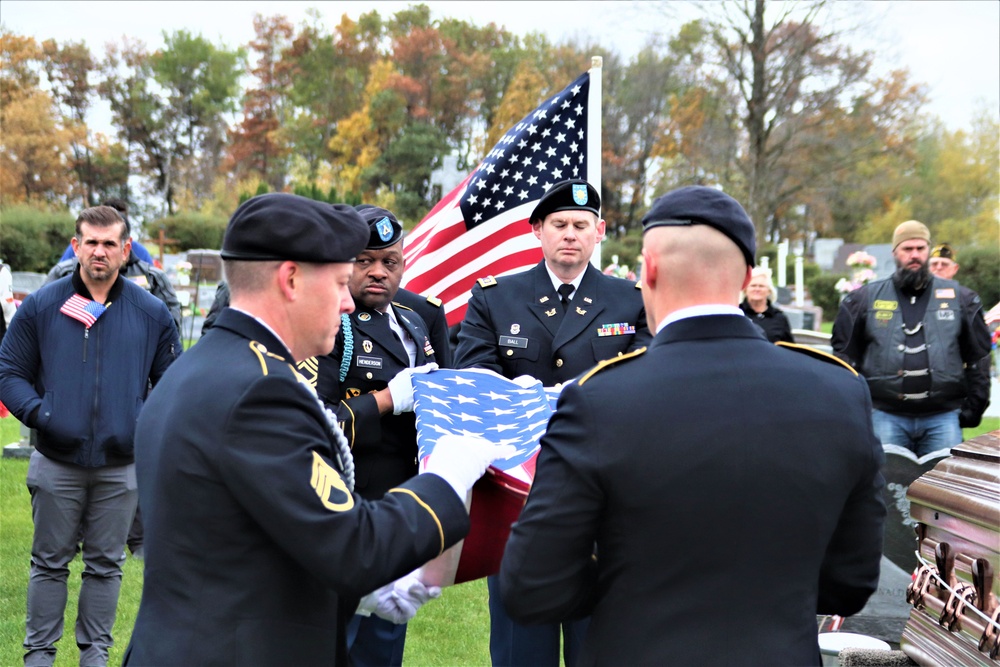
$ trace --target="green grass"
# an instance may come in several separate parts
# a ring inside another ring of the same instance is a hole
[[[489,666],[487,591],[484,579],[445,589],[441,599],[427,604],[409,625],[404,660],[406,667]],[[2,458],[0,462],[0,665],[10,666],[22,664],[22,644],[24,636],[25,603],[32,531],[30,500],[25,484],[28,463],[26,459]],[[109,665],[119,665],[129,640],[140,600],[143,576],[141,563],[130,558],[126,561],[114,635],[116,644],[111,651]],[[71,565],[70,592],[63,638],[58,645],[56,666],[72,667],[78,663],[79,655],[73,638],[76,607],[82,564],[78,557]],[[0,443],[6,444],[19,440],[19,424],[12,418],[0,419]],[[1000,428],[1000,417],[986,417],[979,428],[964,430],[965,439]]]

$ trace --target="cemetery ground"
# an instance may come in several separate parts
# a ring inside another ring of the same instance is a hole
[[[409,625],[404,660],[406,667],[473,666],[489,666],[487,591],[484,579],[445,589],[441,598],[426,605]],[[0,462],[0,666],[22,664],[26,594],[32,533],[30,501],[25,484],[28,459],[2,458]],[[109,665],[119,665],[130,638],[140,601],[143,577],[142,563],[129,556],[126,562],[114,633],[115,645],[111,650]],[[78,556],[70,565],[69,592],[63,637],[58,644],[56,667],[71,667],[78,664],[79,653],[73,636],[82,562]],[[12,417],[0,419],[0,443],[6,444],[19,441],[21,425]],[[965,439],[1000,428],[1000,417],[985,417],[979,428],[964,430]]]

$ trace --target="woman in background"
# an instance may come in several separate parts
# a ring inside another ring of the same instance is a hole
[[[739,306],[746,315],[763,331],[770,342],[784,341],[789,343],[794,342],[789,321],[783,312],[772,304],[771,300],[776,298],[776,291],[771,280],[771,273],[769,269],[762,267],[754,267],[751,273],[751,280],[745,291],[745,297]]]

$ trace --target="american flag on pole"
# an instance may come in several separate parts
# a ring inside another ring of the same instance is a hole
[[[59,310],[64,314],[83,323],[89,329],[104,312],[107,308],[102,304],[84,297],[78,294],[73,294],[63,305]]]
[[[520,272],[537,264],[542,258],[540,246],[527,221],[538,200],[555,183],[572,178],[585,178],[600,191],[600,119],[601,69],[598,61],[592,69],[545,101],[512,128],[457,187],[443,198],[404,239],[404,288],[443,300],[449,326],[462,321],[475,279],[489,275],[498,276]]]

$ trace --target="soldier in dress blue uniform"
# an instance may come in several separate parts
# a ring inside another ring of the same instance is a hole
[[[391,211],[373,206],[356,208],[370,228],[370,237],[366,248],[357,256],[349,286],[356,308],[352,314],[343,316],[333,353],[318,360],[317,392],[325,402],[345,405],[357,419],[370,423],[372,415],[377,415],[372,424],[356,433],[352,451],[355,463],[356,491],[364,498],[377,501],[389,490],[417,473],[416,423],[412,408],[409,375],[449,363],[438,361],[438,350],[431,341],[427,324],[416,312],[396,301],[404,268],[402,252],[402,226]],[[356,615],[348,626],[347,637],[350,660],[354,667],[385,667],[402,665],[406,627],[378,617]]]
[[[782,341],[774,346],[737,306],[740,292],[750,281],[756,244],[754,226],[737,201],[713,188],[692,186],[663,195],[643,219],[643,299],[658,333],[648,349],[606,361],[564,388],[541,442],[534,484],[505,549],[499,576],[503,601],[514,619],[531,624],[589,615],[591,620],[580,656],[580,665],[820,665],[816,614],[857,614],[878,585],[885,509],[882,498],[884,456],[870,419],[871,402],[865,380],[833,356]]]
[[[638,283],[604,275],[590,263],[594,248],[605,232],[605,222],[600,217],[600,198],[594,187],[583,180],[569,180],[554,185],[539,202],[528,219],[541,243],[544,259],[532,269],[512,276],[480,279],[474,289],[458,334],[455,368],[484,367],[511,379],[528,375],[550,387],[571,380],[602,360],[609,359],[646,345],[650,338]],[[493,665],[533,665],[559,667],[560,624],[527,627],[512,621],[500,603],[496,576],[489,578],[491,626],[490,648]],[[565,665],[574,667],[587,619],[563,623]]]
[[[425,587],[412,572],[466,535],[469,521],[462,499],[502,449],[481,441],[440,440],[425,472],[392,488],[378,501],[367,501],[355,493],[352,451],[358,425],[344,405],[338,421],[293,364],[332,351],[342,314],[354,310],[348,286],[354,259],[368,243],[370,228],[352,208],[280,193],[254,197],[237,208],[226,231],[222,254],[233,300],[210,331],[162,379],[139,415],[136,440],[138,488],[146,525],[143,597],[124,665],[347,665],[345,626],[359,606],[397,622],[407,621],[436,590]]]

